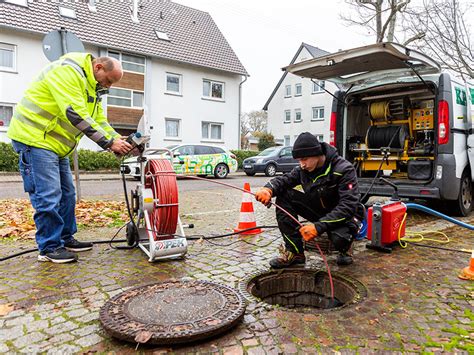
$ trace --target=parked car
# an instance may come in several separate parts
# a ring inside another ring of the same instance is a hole
[[[280,147],[271,147],[266,149],[257,155],[246,159],[243,162],[244,171],[248,176],[252,176],[258,173],[263,173],[267,176],[273,176],[278,172],[287,172],[292,170],[296,166],[298,166],[298,161],[292,157],[292,146]]]
[[[182,144],[180,145],[172,145],[167,147],[173,156],[173,168],[177,174],[196,175],[203,177],[209,175],[213,175],[217,178],[221,179],[226,178],[228,174],[237,171],[238,163],[235,155],[225,148],[216,146],[196,144]],[[138,180],[140,179],[140,165],[137,161],[137,156],[124,160],[124,173]],[[168,156],[161,151],[156,154],[152,150],[144,152],[147,159],[162,158]]]

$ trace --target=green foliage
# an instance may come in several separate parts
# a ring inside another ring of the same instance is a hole
[[[262,151],[270,147],[275,146],[274,136],[270,133],[261,133],[259,137],[258,149],[261,151]]]
[[[88,171],[103,170],[115,170],[119,171],[120,159],[116,157],[113,153],[109,152],[97,152],[88,150],[80,149],[78,151],[78,155],[79,169]],[[71,155],[70,159],[71,163],[71,168],[73,165],[73,160]]]
[[[19,156],[18,155],[14,150],[11,144],[5,143],[1,143],[0,141],[0,171],[13,172],[18,171],[18,160]]]
[[[243,160],[252,156],[258,155],[259,152],[258,151],[240,150],[232,150],[231,152],[236,155],[236,156],[238,163],[238,168],[241,169],[243,168],[242,164]]]

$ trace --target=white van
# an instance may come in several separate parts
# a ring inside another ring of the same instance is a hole
[[[285,70],[299,76],[335,82],[341,90],[334,94],[330,125],[330,143],[337,147],[342,156],[351,161],[357,169],[361,194],[367,198],[372,195],[390,196],[394,189],[377,178],[384,177],[397,185],[400,197],[444,200],[452,212],[466,216],[473,208],[474,154],[474,110],[474,83],[465,83],[451,73],[441,71],[439,64],[424,54],[394,43],[381,43],[343,51],[290,65]]]

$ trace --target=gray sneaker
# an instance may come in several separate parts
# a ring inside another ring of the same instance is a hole
[[[63,247],[61,247],[56,249],[56,250],[52,252],[40,253],[38,256],[38,261],[45,262],[62,263],[66,263],[73,262],[78,260],[78,258],[76,254],[68,251]]]

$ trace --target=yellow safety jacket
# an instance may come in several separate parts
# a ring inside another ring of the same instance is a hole
[[[28,145],[53,151],[61,157],[69,156],[73,151],[84,134],[104,149],[111,146],[115,137],[121,136],[109,124],[103,112],[100,95],[106,91],[99,86],[93,74],[92,61],[92,55],[84,53],[69,53],[45,67],[27,89],[22,99],[15,109],[7,134],[9,138]]]

